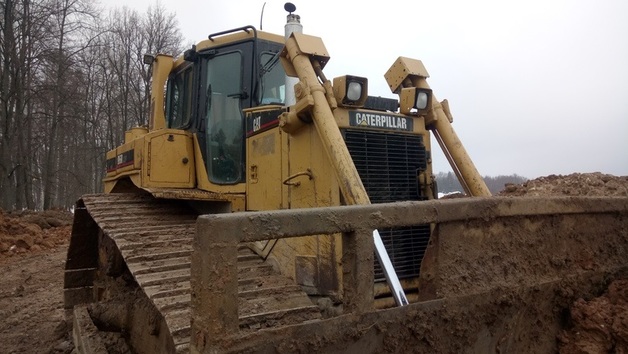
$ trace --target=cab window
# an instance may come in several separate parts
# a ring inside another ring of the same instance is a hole
[[[168,128],[183,128],[188,126],[190,122],[192,113],[192,105],[193,73],[192,66],[189,67],[171,76],[168,82],[167,88],[166,109]]]
[[[279,57],[276,53],[266,52],[261,54],[260,59],[262,76],[261,79],[261,97],[259,101],[261,105],[268,104],[284,104],[285,100],[285,74],[282,66],[279,62]]]

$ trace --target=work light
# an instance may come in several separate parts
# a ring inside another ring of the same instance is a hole
[[[428,93],[423,90],[417,90],[415,103],[414,106],[417,110],[423,110],[427,108],[428,104],[428,100],[429,96]]]
[[[352,81],[347,84],[347,91],[346,96],[347,100],[353,101],[357,101],[360,99],[362,92],[362,85],[360,82]]]
[[[431,107],[432,90],[423,88],[411,87],[406,88],[402,88],[400,95],[400,112],[403,114],[418,113],[416,114],[420,115],[427,113]]]
[[[340,106],[361,107],[364,105],[368,95],[367,78],[346,75],[340,77],[334,78],[333,83],[334,96]]]
[[[150,54],[144,54],[143,59],[143,63],[147,65],[151,65],[155,60],[155,56]]]

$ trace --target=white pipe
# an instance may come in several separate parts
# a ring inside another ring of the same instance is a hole
[[[303,33],[303,27],[300,22],[300,16],[295,14],[291,13],[287,15],[287,22],[285,26],[285,39],[288,39],[292,33]],[[296,99],[294,91],[294,86],[299,82],[298,78],[286,76],[285,81],[286,88],[285,89],[285,106],[291,106],[296,104]]]
[[[404,306],[409,304],[405,294],[385,247],[385,246],[377,229],[373,231],[374,244],[376,252],[376,255],[384,271],[385,276],[390,289],[397,306]]]

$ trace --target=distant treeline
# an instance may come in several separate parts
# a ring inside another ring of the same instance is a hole
[[[484,176],[483,178],[487,186],[492,194],[496,194],[503,190],[506,183],[520,184],[528,180],[527,178],[516,174],[511,175],[500,175],[495,177],[489,176]],[[453,172],[440,172],[436,174],[436,179],[439,193],[464,192],[464,191],[457,178]]]

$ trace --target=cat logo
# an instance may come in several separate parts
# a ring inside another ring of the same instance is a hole
[[[351,111],[349,113],[351,126],[356,126],[389,129],[396,130],[413,131],[413,119],[407,117],[394,115],[365,112]]]

